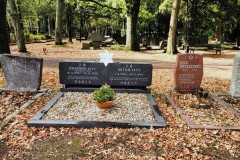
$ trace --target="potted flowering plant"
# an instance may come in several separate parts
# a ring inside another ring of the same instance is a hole
[[[103,85],[99,88],[94,91],[92,96],[95,101],[96,101],[96,105],[100,108],[104,109],[110,107],[113,103],[113,102],[116,98],[116,94],[114,90],[112,88],[111,89],[109,85],[105,84],[106,85]]]

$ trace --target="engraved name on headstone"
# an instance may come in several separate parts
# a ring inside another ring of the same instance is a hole
[[[105,83],[105,77],[101,76],[104,74],[102,73],[105,69],[105,67],[103,63],[93,62],[60,62],[59,65],[59,71],[60,83],[70,85],[101,85]]]
[[[186,93],[191,92],[195,90],[200,88],[201,83],[203,75],[203,57],[202,55],[192,54],[179,54],[177,55],[177,59],[174,76],[175,84],[175,89],[179,91],[179,92]]]
[[[240,54],[238,54],[240,53],[236,54],[233,65],[232,77],[231,79],[230,92],[231,96],[238,97],[240,97]]]
[[[108,66],[109,80],[109,84],[111,84],[113,86],[150,86],[152,81],[152,66],[151,64],[147,64],[141,63],[142,64],[136,63],[109,63]]]
[[[1,57],[1,62],[3,69],[5,78],[7,82],[7,89],[14,90],[33,91],[38,90],[41,84],[42,73],[43,59],[39,58],[28,57],[11,55],[7,54],[3,54]]]

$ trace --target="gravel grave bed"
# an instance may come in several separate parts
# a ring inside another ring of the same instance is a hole
[[[223,100],[229,104],[237,110],[240,111],[240,97],[236,97],[226,96],[219,96],[219,98]]]
[[[71,120],[94,121],[112,121],[119,122],[123,121],[124,122],[128,121],[131,122],[156,122],[156,119],[154,117],[153,112],[149,103],[148,99],[146,95],[141,93],[116,93],[117,97],[112,106],[108,109],[100,109],[96,106],[94,101],[92,98],[92,93],[80,92],[66,92],[48,111],[43,117],[42,119],[47,120]]]
[[[203,98],[193,94],[182,94],[178,97],[175,97],[175,101],[178,106],[183,110],[184,114],[191,118],[196,124],[203,125],[226,126],[240,126],[240,117],[233,114],[221,106],[220,105],[219,103],[215,101],[210,98]]]
[[[4,118],[12,113],[17,110],[24,104],[32,98],[36,93],[34,92],[25,92],[7,91],[0,91],[0,120],[2,121]]]

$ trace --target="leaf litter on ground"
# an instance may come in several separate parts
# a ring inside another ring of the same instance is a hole
[[[173,89],[173,69],[154,69],[153,74],[153,81],[150,87],[154,98],[160,110],[168,125],[167,128],[154,129],[152,128],[131,128],[127,129],[115,128],[93,128],[89,129],[69,127],[65,128],[43,128],[27,127],[26,122],[35,115],[37,111],[43,107],[58,91],[62,86],[59,82],[58,73],[58,69],[50,66],[43,69],[42,88],[48,89],[48,92],[43,96],[39,98],[30,106],[18,115],[4,128],[0,132],[0,159],[149,159],[237,159],[240,157],[240,131],[218,130],[205,130],[189,129],[184,122],[171,106],[167,104],[163,93]],[[30,55],[45,57],[56,57],[59,59],[73,59],[98,58],[99,51],[81,51],[78,49],[79,45],[70,44],[63,48],[56,48],[51,44],[47,45],[43,43],[39,44],[31,44],[27,45]],[[230,80],[218,76],[214,76],[215,70],[209,70],[205,76],[202,83],[202,87],[207,89],[211,93],[226,93],[229,89]],[[118,58],[129,56],[129,58],[139,56],[145,57],[145,53],[134,53],[122,51],[115,51],[114,56]],[[42,51],[42,46],[47,46],[48,50],[47,56]],[[157,59],[159,54],[147,54],[153,59]],[[4,84],[4,78],[1,70],[0,79],[0,84]],[[168,56],[173,62],[175,58]]]

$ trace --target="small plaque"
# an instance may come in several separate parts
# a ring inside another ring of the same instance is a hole
[[[200,88],[202,80],[203,74],[203,57],[202,55],[194,54],[179,54],[177,55],[177,59],[174,76],[175,84],[175,89],[179,91],[180,92],[186,93],[195,91],[195,90]]]

